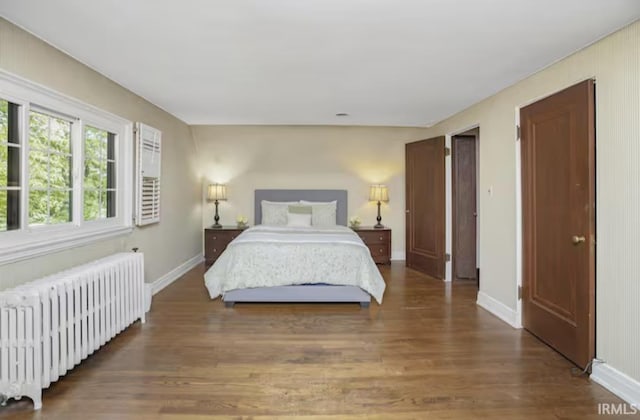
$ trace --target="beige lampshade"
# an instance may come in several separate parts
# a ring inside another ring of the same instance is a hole
[[[226,185],[222,184],[210,184],[208,187],[208,200],[213,201],[218,200],[222,201],[227,199],[226,192]]]
[[[389,202],[388,190],[387,186],[383,185],[371,185],[370,188],[369,201],[379,202]]]

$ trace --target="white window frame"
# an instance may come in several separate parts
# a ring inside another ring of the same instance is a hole
[[[132,223],[133,173],[133,123],[125,119],[4,71],[0,70],[0,98],[7,100],[20,106],[19,117],[20,171],[21,205],[20,229],[0,232],[0,265],[51,253],[130,233],[133,229]],[[52,115],[59,114],[72,117],[74,121],[72,125],[73,158],[73,189],[72,222],[51,225],[29,226],[28,213],[29,182],[28,178],[29,136],[29,111],[32,104],[35,110],[47,109],[52,111]],[[84,124],[114,133],[116,137],[116,217],[83,222],[84,142]],[[82,144],[80,148],[75,147],[78,143]]]

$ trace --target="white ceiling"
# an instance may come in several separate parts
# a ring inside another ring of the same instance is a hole
[[[422,126],[432,124],[477,102],[640,17],[639,0],[54,0],[0,0],[0,14],[188,123],[193,124],[320,124]],[[334,116],[344,111],[348,117]]]

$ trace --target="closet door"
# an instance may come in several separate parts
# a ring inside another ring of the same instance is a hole
[[[593,80],[587,80],[523,108],[520,113],[521,128],[523,238],[523,289],[522,294],[523,326],[581,368],[588,367],[595,355],[595,256],[596,249],[595,226],[595,198],[596,194],[595,175],[595,88]]]
[[[452,137],[452,234],[453,280],[476,280],[477,266],[476,258],[477,252],[477,230],[476,221],[477,211],[476,206],[477,196],[476,187],[477,183],[476,174],[476,137],[472,135],[460,135]]]
[[[443,279],[445,274],[445,137],[440,137],[434,138],[406,144],[405,154],[406,162],[406,262],[407,266],[438,279]]]

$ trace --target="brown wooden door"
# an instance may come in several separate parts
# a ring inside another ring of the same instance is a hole
[[[477,267],[476,260],[476,153],[476,136],[453,136],[452,141],[452,184],[453,188],[452,201],[453,218],[452,222],[453,238],[452,242],[453,254],[453,279],[458,280],[475,280]]]
[[[407,266],[439,279],[444,279],[445,260],[445,137],[439,137],[406,144],[406,262]]]
[[[582,368],[586,367],[595,354],[595,171],[594,84],[590,79],[521,109],[521,136],[523,216],[523,326]]]

